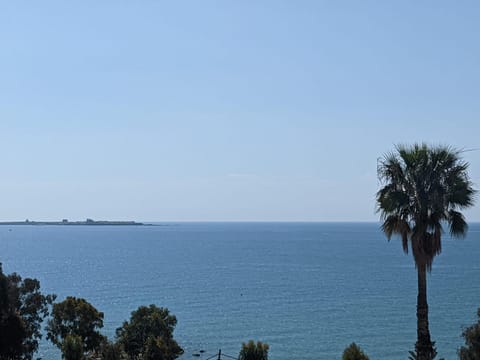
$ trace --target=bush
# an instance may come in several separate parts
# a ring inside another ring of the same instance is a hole
[[[480,307],[477,311],[477,315],[478,319],[476,324],[474,324],[469,327],[465,328],[462,334],[464,338],[465,342],[465,346],[461,347],[458,351],[459,359],[462,360],[480,360]]]
[[[65,360],[83,360],[83,345],[82,340],[79,336],[73,335],[67,335],[62,345],[62,358]]]
[[[118,343],[114,343],[107,341],[106,340],[102,346],[101,355],[101,360],[127,360],[128,358],[127,354],[124,351],[122,346]]]
[[[369,360],[369,357],[363,352],[359,346],[354,343],[353,343],[346,347],[345,349],[342,356],[342,360]]]
[[[49,308],[55,298],[55,295],[43,295],[40,291],[40,284],[38,280],[28,278],[22,279],[22,277],[15,273],[8,275],[3,274],[1,263],[0,264],[0,359],[18,359],[31,360],[38,347],[38,341],[41,337],[41,327],[42,321],[49,315]]]
[[[122,326],[116,330],[118,343],[122,345],[125,351],[131,358],[135,358],[142,354],[152,357],[154,353],[156,358],[164,360],[173,360],[183,353],[183,350],[173,338],[173,332],[177,322],[176,317],[170,314],[168,309],[164,308],[160,308],[152,304],[148,307],[144,306],[140,306],[137,310],[132,312],[130,321],[125,321]]]
[[[95,307],[82,298],[68,297],[63,301],[53,305],[52,316],[47,325],[47,337],[53,344],[62,349],[64,342],[68,336],[78,336],[83,344],[83,352],[85,353],[98,351],[101,344],[105,341],[105,337],[99,333],[98,329],[103,328],[103,313],[99,312]]]
[[[256,343],[252,340],[246,343],[242,343],[242,347],[239,354],[239,360],[268,360],[269,345],[265,343],[259,341]]]

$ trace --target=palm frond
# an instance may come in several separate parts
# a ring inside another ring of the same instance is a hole
[[[464,216],[461,213],[454,210],[450,210],[448,213],[448,220],[447,220],[450,226],[450,233],[452,237],[465,237],[468,229],[468,225],[465,220]]]
[[[380,162],[377,169],[379,178],[384,186],[376,193],[377,210],[381,215],[383,222],[382,228],[389,240],[393,234],[401,234],[404,251],[408,251],[408,243],[410,240],[413,255],[417,266],[424,266],[430,271],[433,258],[441,252],[442,223],[447,223],[452,236],[463,236],[468,228],[463,216],[458,210],[472,206],[476,192],[467,175],[468,164],[460,158],[460,151],[448,146],[443,145],[431,147],[423,143],[410,146],[402,145],[396,146],[396,152],[387,154]]]
[[[390,184],[381,189],[377,194],[377,199],[378,209],[383,213],[382,217],[394,213],[398,214],[409,205],[409,199],[408,194],[401,190],[397,190],[397,186],[394,184]]]
[[[408,239],[411,231],[408,222],[403,219],[397,215],[391,215],[386,217],[381,227],[382,230],[386,235],[389,240],[391,239],[392,235],[397,234],[401,236],[402,242],[402,247],[405,253],[408,253]]]
[[[463,209],[472,206],[474,202],[474,198],[477,191],[473,189],[473,184],[469,180],[458,176],[452,179],[451,178],[450,190],[447,196],[447,201],[450,207]]]

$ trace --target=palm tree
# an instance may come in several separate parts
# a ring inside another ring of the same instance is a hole
[[[468,164],[460,158],[461,151],[446,146],[430,147],[425,144],[415,144],[411,146],[397,146],[396,152],[385,155],[378,165],[378,177],[384,186],[376,194],[377,205],[383,222],[382,229],[389,241],[393,234],[400,235],[405,253],[411,248],[418,274],[417,323],[417,341],[415,345],[415,356],[417,360],[430,360],[435,357],[436,351],[430,337],[428,315],[426,272],[430,272],[434,257],[441,252],[441,239],[444,224],[448,227],[450,234],[454,237],[465,237],[468,226],[460,210],[473,206],[474,190],[467,174]]]

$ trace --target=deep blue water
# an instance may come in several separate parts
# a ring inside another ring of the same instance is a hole
[[[40,280],[44,293],[57,293],[59,301],[70,295],[85,298],[105,314],[104,333],[112,338],[116,328],[140,305],[153,303],[170,309],[179,321],[174,336],[186,351],[184,358],[193,360],[192,353],[200,349],[206,350],[203,360],[221,348],[224,353],[236,356],[243,341],[253,339],[270,343],[272,360],[303,359],[340,359],[344,347],[355,340],[373,359],[406,359],[416,340],[416,272],[411,255],[405,256],[397,239],[387,242],[375,223],[178,223],[165,226],[124,227],[81,226],[77,227],[45,226],[0,227],[0,259],[6,273],[17,272],[24,277],[34,277]],[[443,253],[435,260],[432,273],[428,277],[431,333],[438,346],[439,357],[456,359],[456,349],[462,345],[461,328],[473,323],[480,303],[480,224],[472,224],[467,239],[453,241],[445,234],[443,242]],[[39,355],[46,359],[60,359],[59,353],[47,343],[43,343]]]

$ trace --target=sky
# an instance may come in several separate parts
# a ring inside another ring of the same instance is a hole
[[[380,185],[376,173],[378,159],[398,145],[420,142],[451,145],[460,149],[480,149],[480,4],[476,1],[147,1],[0,1],[0,220],[23,220],[96,219],[152,221],[378,221],[374,196]],[[480,190],[480,150],[462,153],[469,163],[472,180]],[[480,221],[480,203],[465,213],[469,221]]]

